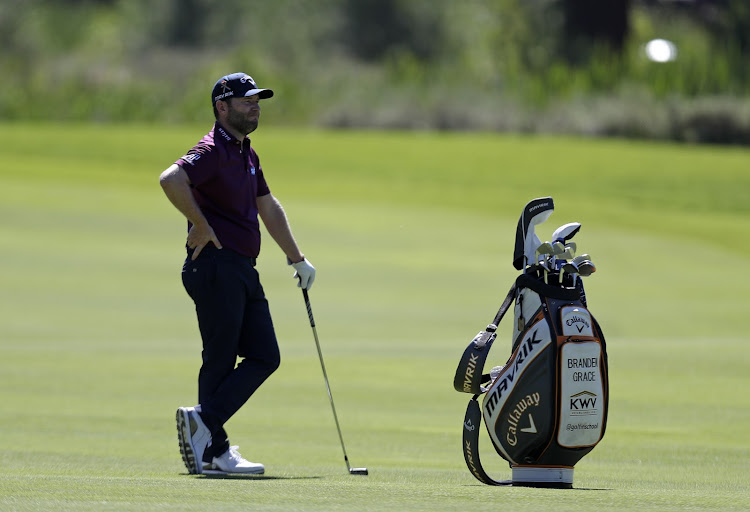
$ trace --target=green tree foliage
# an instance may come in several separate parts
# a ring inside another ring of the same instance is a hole
[[[353,127],[464,129],[563,132],[680,138],[679,134],[697,131],[674,125],[692,117],[694,100],[703,98],[700,120],[718,108],[716,117],[744,116],[750,93],[750,71],[744,59],[750,45],[750,4],[742,0],[696,0],[687,3],[652,0],[350,0],[226,0],[218,4],[204,0],[6,0],[0,3],[0,68],[5,84],[0,90],[0,119],[183,121],[210,120],[209,91],[216,78],[228,72],[247,70],[263,85],[273,86],[280,100],[263,113],[267,122]],[[644,57],[643,44],[656,37],[674,41],[680,54],[672,63],[654,63]],[[748,122],[743,118],[735,119],[733,141]],[[654,124],[654,116],[667,121]]]

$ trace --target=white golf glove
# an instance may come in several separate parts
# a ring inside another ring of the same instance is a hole
[[[293,277],[298,279],[298,287],[309,290],[314,282],[316,270],[304,256],[302,261],[295,263],[291,263],[295,270],[296,271]]]

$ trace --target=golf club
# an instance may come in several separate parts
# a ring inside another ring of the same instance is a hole
[[[551,256],[550,263],[550,269],[553,271],[560,270],[558,269],[563,265],[559,263],[563,260],[557,257],[563,255],[565,251],[565,247],[563,243],[559,241],[552,243],[553,252]]]
[[[545,242],[540,244],[536,250],[537,258],[540,265],[544,272],[544,280],[546,284],[548,279],[549,263],[548,259],[553,253],[553,247],[549,242]]]
[[[575,286],[575,282],[578,271],[578,266],[574,263],[570,262],[566,262],[564,266],[560,269],[559,284],[563,285],[564,276],[565,272],[570,275],[574,286]]]
[[[579,264],[584,261],[588,260],[591,261],[591,257],[589,254],[585,253],[575,257],[573,260],[574,263]]]
[[[578,264],[579,270],[579,275],[584,276],[582,277],[587,277],[596,272],[596,268],[594,264],[589,260],[584,260]]]
[[[303,295],[310,323],[313,333],[321,365],[327,391],[340,441],[346,465],[350,474],[355,475],[368,475],[368,468],[352,468],[349,462],[345,447],[343,438],[334,404],[320,345],[315,324],[307,289],[302,288]]]
[[[576,222],[565,224],[559,227],[553,232],[552,239],[553,242],[560,241],[564,242],[569,240],[574,237],[581,228],[581,224]]]
[[[566,250],[569,250],[574,256],[577,250],[577,246],[576,242],[570,241],[569,241],[565,243]]]

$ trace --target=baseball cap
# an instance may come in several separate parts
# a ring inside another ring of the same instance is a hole
[[[230,97],[244,97],[258,94],[260,99],[266,99],[272,97],[274,93],[271,89],[267,89],[259,88],[253,78],[247,74],[242,72],[226,75],[221,78],[215,83],[212,93],[212,103],[214,106],[217,101],[226,99]]]

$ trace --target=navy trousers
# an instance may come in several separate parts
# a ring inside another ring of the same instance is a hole
[[[201,416],[212,433],[212,441],[204,456],[206,461],[225,452],[229,447],[228,437],[223,426],[242,406],[258,388],[280,365],[280,353],[267,300],[254,265],[255,261],[230,250],[207,246],[193,262],[188,255],[182,270],[182,278],[185,289],[194,301],[203,345],[202,362],[198,382],[198,401],[201,407]]]

